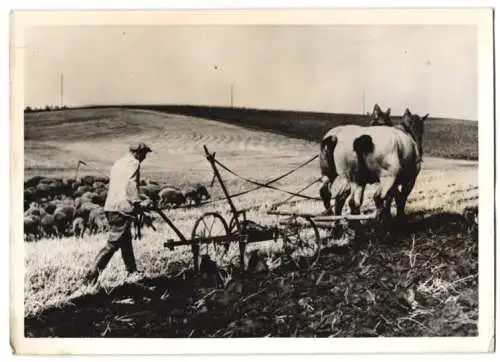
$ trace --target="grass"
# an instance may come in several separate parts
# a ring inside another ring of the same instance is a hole
[[[415,216],[415,222],[395,245],[388,247],[380,236],[368,226],[362,239],[367,243],[361,251],[351,249],[350,239],[333,239],[337,252],[325,254],[311,273],[296,271],[280,254],[281,245],[266,242],[250,245],[248,250],[259,249],[272,270],[244,277],[229,275],[226,290],[215,290],[201,280],[175,275],[192,264],[189,247],[180,247],[171,252],[163,246],[164,240],[177,237],[164,223],[157,224],[158,231],[143,229],[143,240],[133,241],[138,265],[145,272],[147,289],[139,291],[123,283],[125,273],[119,252],[113,257],[101,280],[105,292],[82,303],[70,299],[80,289],[82,277],[105,242],[107,235],[26,243],[25,306],[26,332],[34,336],[76,335],[135,336],[224,336],[267,335],[279,336],[432,335],[475,335],[477,331],[477,234],[463,230],[454,217],[466,206],[477,205],[477,163],[427,157],[408,203],[407,211]],[[77,160],[81,159],[107,172],[112,162],[124,152],[129,142],[141,140],[150,143],[155,152],[144,162],[144,176],[177,185],[198,182],[209,183],[213,173],[203,154],[203,144],[216,153],[217,159],[242,175],[263,182],[290,170],[317,153],[317,143],[253,129],[244,131],[235,125],[199,118],[139,110],[127,111],[100,109],[33,113],[26,119],[25,175],[74,175]],[[248,208],[248,218],[264,226],[271,226],[276,219],[265,214],[266,207],[289,196],[265,188],[235,199],[237,208]],[[189,238],[196,219],[207,211],[217,211],[229,221],[229,207],[224,201],[196,208],[172,210],[167,214]],[[318,164],[313,162],[275,185],[293,192],[319,177]],[[252,187],[222,170],[222,174],[231,194]],[[288,207],[308,212],[323,211],[318,201],[301,201]],[[220,263],[226,269],[237,260],[237,244]],[[373,187],[368,187],[363,211],[371,210]],[[93,323],[89,330],[73,330],[70,325],[80,325],[90,319]],[[223,194],[216,183],[209,191],[216,198]],[[304,192],[317,198],[319,183]],[[248,320],[256,320],[255,311],[262,311],[261,322],[251,324]],[[126,120],[118,131],[114,123],[122,117]],[[97,130],[87,126],[97,122],[102,126]],[[83,169],[79,172],[95,174],[95,170]],[[328,235],[329,231],[321,229],[321,235]],[[166,322],[155,323],[159,316]]]

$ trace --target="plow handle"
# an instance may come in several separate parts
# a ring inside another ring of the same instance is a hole
[[[181,232],[173,223],[163,212],[162,210],[156,207],[152,209],[157,212],[160,216],[172,229],[183,242],[187,241],[185,237]]]

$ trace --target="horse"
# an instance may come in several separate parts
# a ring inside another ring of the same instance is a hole
[[[347,125],[335,127],[327,132],[322,139],[320,147],[320,168],[323,182],[319,192],[325,208],[325,213],[331,215],[331,186],[337,178],[344,179],[344,186],[335,196],[335,215],[340,215],[346,200],[350,196],[349,205],[351,214],[359,214],[363,199],[366,184],[380,184],[373,197],[376,208],[376,218],[383,215],[390,216],[390,208],[393,196],[395,198],[398,218],[404,216],[404,211],[407,199],[413,188],[417,177],[420,172],[423,152],[422,144],[424,128],[424,123],[430,114],[421,117],[417,114],[412,114],[407,107],[403,117],[402,124],[394,126],[369,126]]]
[[[386,112],[383,112],[377,102],[374,106],[372,113],[367,112],[367,116],[369,117],[369,126],[373,126],[384,125],[393,126],[393,122],[391,120],[391,107],[387,108]]]

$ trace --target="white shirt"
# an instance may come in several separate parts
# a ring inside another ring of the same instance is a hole
[[[119,211],[129,213],[133,211],[133,202],[140,201],[139,194],[140,166],[140,162],[129,153],[115,162],[111,169],[109,185],[106,201],[104,207],[104,211]]]

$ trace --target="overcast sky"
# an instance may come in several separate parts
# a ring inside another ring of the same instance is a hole
[[[64,103],[71,106],[97,104],[136,103],[230,105],[230,90],[233,83],[234,106],[262,108],[357,113],[370,110],[376,101],[385,109],[390,106],[394,115],[401,114],[407,106],[413,112],[438,116],[477,120],[477,35],[475,26],[400,26],[396,25],[342,26],[138,26],[131,27],[67,26],[30,28],[26,33],[25,104],[31,106],[60,105],[60,76],[64,73]]]

